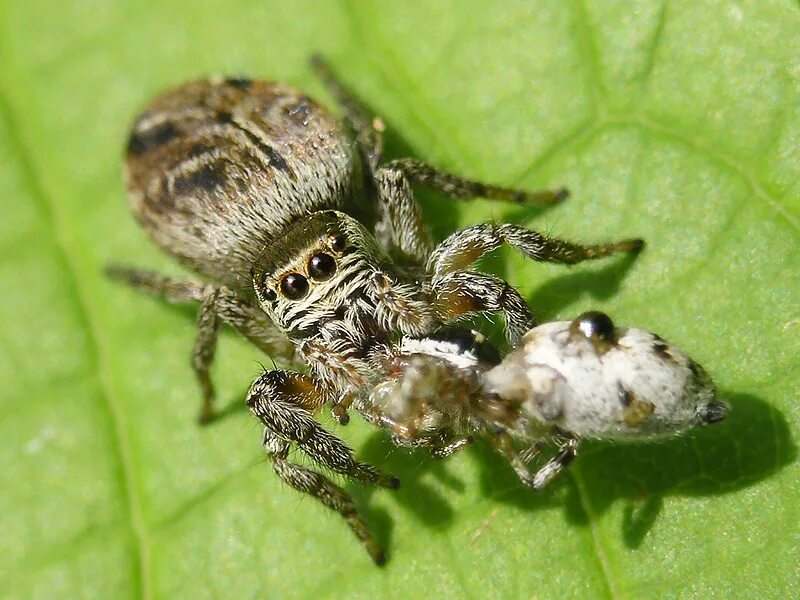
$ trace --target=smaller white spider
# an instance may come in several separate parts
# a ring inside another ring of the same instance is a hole
[[[508,459],[522,481],[534,489],[542,489],[575,458],[582,438],[615,439],[641,439],[677,433],[697,425],[707,425],[723,420],[729,407],[717,398],[716,388],[705,370],[681,351],[654,334],[640,329],[617,328],[606,314],[588,311],[572,321],[549,322],[529,330],[501,362],[480,334],[463,330],[417,340],[404,340],[385,372],[389,376],[379,382],[358,409],[375,414],[375,423],[392,430],[396,444],[429,448],[438,457],[453,453],[477,437],[485,438]],[[530,472],[528,464],[544,445],[555,443],[559,451],[536,472]]]

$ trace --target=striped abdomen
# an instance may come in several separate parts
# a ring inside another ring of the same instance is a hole
[[[189,83],[157,98],[135,122],[127,150],[126,180],[134,213],[155,242],[190,268],[221,283],[241,289],[249,287],[250,267],[264,248],[292,222],[301,216],[327,207],[358,215],[361,204],[362,186],[360,166],[355,147],[337,120],[320,106],[292,88],[280,84],[238,79],[219,80]]]

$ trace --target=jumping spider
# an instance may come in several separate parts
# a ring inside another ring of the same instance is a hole
[[[135,122],[127,149],[126,180],[133,211],[144,229],[161,248],[212,283],[174,279],[131,267],[109,267],[111,276],[171,302],[200,302],[192,364],[204,394],[200,421],[211,419],[214,390],[209,373],[220,323],[228,323],[266,353],[305,366],[307,374],[282,370],[265,371],[251,386],[246,404],[265,426],[264,446],[277,474],[290,485],[342,513],[376,562],[383,563],[384,555],[357,514],[348,494],[321,474],[288,460],[290,446],[297,445],[314,461],[334,472],[394,489],[398,480],[354,459],[351,449],[315,422],[313,415],[328,404],[336,421],[346,425],[351,405],[372,422],[392,429],[398,442],[426,446],[443,455],[465,443],[461,433],[483,427],[464,398],[464,419],[448,418],[452,423],[431,435],[425,427],[414,429],[372,398],[371,390],[398,373],[391,366],[398,356],[409,356],[408,343],[430,343],[444,326],[474,313],[497,311],[504,313],[508,341],[513,348],[536,323],[521,294],[500,278],[469,269],[478,258],[506,243],[535,260],[570,264],[642,248],[640,239],[584,246],[548,237],[517,225],[484,223],[458,231],[436,246],[432,243],[409,184],[425,185],[457,200],[478,197],[512,202],[554,204],[564,199],[566,191],[525,192],[471,181],[410,158],[381,163],[382,124],[346,91],[319,57],[312,64],[341,106],[344,118],[341,123],[317,103],[289,86],[240,78],[219,78],[188,83],[157,98]],[[519,413],[523,403],[515,395],[501,402],[509,416]],[[483,382],[484,364],[465,369],[475,381]]]
[[[508,459],[522,482],[534,489],[543,489],[576,455],[582,438],[629,440],[649,438],[680,432],[692,426],[714,424],[724,419],[729,407],[718,399],[716,388],[705,370],[685,354],[655,334],[639,329],[617,328],[607,315],[592,310],[573,320],[545,323],[530,330],[503,359],[478,332],[442,330],[423,339],[404,338],[382,366],[381,378],[357,400],[357,408],[373,422],[390,430],[397,445],[430,448],[435,456],[446,456],[468,444],[478,435],[486,439]],[[527,465],[547,444],[556,445],[559,452],[533,474]]]

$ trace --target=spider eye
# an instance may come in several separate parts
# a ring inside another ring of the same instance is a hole
[[[346,239],[343,235],[339,234],[332,238],[331,243],[331,247],[334,251],[339,252],[343,252],[346,246]]]
[[[265,287],[262,292],[262,297],[265,301],[269,302],[273,302],[277,297],[276,292],[272,289],[268,287]]]
[[[579,332],[588,339],[606,345],[614,344],[616,337],[615,327],[610,317],[604,313],[596,311],[590,311],[584,313],[574,320],[570,328],[574,332]]]
[[[291,300],[297,300],[302,298],[308,293],[309,287],[307,279],[302,275],[298,273],[289,273],[280,280],[280,290],[282,295]]]
[[[326,253],[316,253],[310,259],[308,265],[308,272],[313,279],[320,281],[324,281],[330,279],[335,273],[337,269],[337,265],[335,259],[330,255]]]

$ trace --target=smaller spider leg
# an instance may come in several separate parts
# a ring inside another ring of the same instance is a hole
[[[347,124],[351,127],[369,168],[374,171],[380,161],[382,149],[382,137],[385,127],[381,119],[373,115],[355,95],[351,93],[335,74],[326,60],[321,55],[313,55],[310,59],[311,66],[327,89],[341,107]]]
[[[392,161],[386,166],[402,170],[408,177],[413,182],[438,191],[454,199],[461,200],[476,198],[483,198],[523,204],[527,203],[550,205],[560,203],[568,197],[569,193],[567,189],[562,187],[554,190],[526,191],[520,189],[508,188],[489,184],[464,178],[418,160],[410,158],[405,158]]]
[[[282,440],[295,444],[314,461],[335,472],[366,482],[393,489],[399,488],[399,480],[394,476],[382,473],[372,466],[358,461],[353,457],[353,451],[338,438],[327,431],[311,416],[326,400],[326,395],[311,378],[296,372],[274,370],[265,372],[253,382],[247,396],[246,403],[250,410],[272,432]]]
[[[392,435],[392,442],[398,446],[408,448],[423,448],[428,449],[431,455],[436,458],[446,458],[474,443],[474,438],[470,436],[462,438],[453,438],[451,432],[447,431],[443,431],[436,435],[429,437],[408,438],[397,435]]]
[[[540,468],[533,478],[532,487],[537,490],[543,489],[546,486],[572,462],[577,455],[580,444],[580,438],[573,435],[565,435],[565,439],[560,445],[558,453]]]
[[[550,238],[526,228],[510,224],[483,223],[455,232],[435,248],[428,260],[427,271],[436,277],[446,273],[466,268],[485,254],[500,247],[503,243],[507,243],[525,255],[537,261],[571,264],[609,256],[621,252],[638,252],[644,247],[644,241],[640,239],[629,239],[620,241],[588,245],[582,245],[555,238]]]
[[[215,308],[217,291],[212,286],[193,280],[183,280],[166,277],[154,272],[117,265],[113,265],[106,268],[107,275],[113,279],[124,282],[141,291],[165,298],[168,302],[179,304],[200,301],[201,305],[197,317],[197,333],[191,356],[191,364],[200,385],[202,393],[202,403],[198,418],[201,424],[208,424],[213,418],[213,403],[215,392],[209,371],[214,357],[219,325],[219,320]]]
[[[452,441],[443,446],[434,447],[430,450],[433,457],[440,458],[446,458],[474,443],[474,439],[471,437],[467,437]]]
[[[370,373],[370,368],[367,362],[352,355],[357,354],[357,348],[348,342],[347,337],[343,335],[333,343],[317,339],[306,340],[300,345],[299,353],[310,368],[317,381],[325,386],[339,389],[344,388],[359,388],[365,385]],[[332,404],[331,415],[340,425],[347,425],[350,419],[348,411],[354,400],[352,394],[345,394],[337,398],[330,398]]]
[[[419,206],[413,195],[408,179],[402,170],[389,167],[382,167],[375,173],[375,183],[378,199],[379,217],[375,227],[376,237],[386,251],[399,253],[403,259],[423,266],[434,247]]]
[[[215,417],[213,405],[215,392],[210,375],[210,369],[215,353],[221,321],[229,324],[253,344],[267,354],[288,363],[293,359],[294,347],[291,342],[280,336],[267,316],[256,306],[226,287],[212,289],[203,300],[197,315],[197,333],[192,352],[191,363],[202,390],[202,404],[198,420],[202,424],[210,423]]]
[[[323,505],[340,514],[375,563],[380,567],[387,561],[385,553],[373,536],[368,526],[358,514],[353,498],[344,490],[322,474],[291,462],[287,459],[291,444],[279,437],[267,427],[264,433],[263,445],[268,457],[272,463],[274,472],[285,482],[299,492],[310,495],[320,501]]]
[[[519,452],[519,457],[527,464],[531,462],[541,452],[542,448],[541,443],[536,442],[529,445]]]
[[[436,306],[442,320],[448,322],[474,312],[501,311],[504,315],[506,323],[506,337],[512,347],[516,345],[524,334],[535,325],[535,320],[527,304],[517,290],[498,277],[474,271],[456,271],[433,281],[433,291],[436,297]]]
[[[198,302],[202,303],[209,295],[216,295],[216,308],[222,321],[230,325],[257,347],[274,358],[286,362],[294,362],[294,346],[277,329],[269,318],[257,304],[225,287],[217,288],[201,281],[168,277],[152,271],[119,265],[110,265],[104,270],[109,277],[145,293],[162,298],[172,304],[188,304]]]
[[[535,484],[535,476],[530,470],[527,463],[535,454],[537,450],[535,445],[519,453],[514,447],[512,437],[506,432],[501,430],[490,437],[490,441],[494,448],[500,452],[509,462],[520,480],[527,486],[538,490]]]

